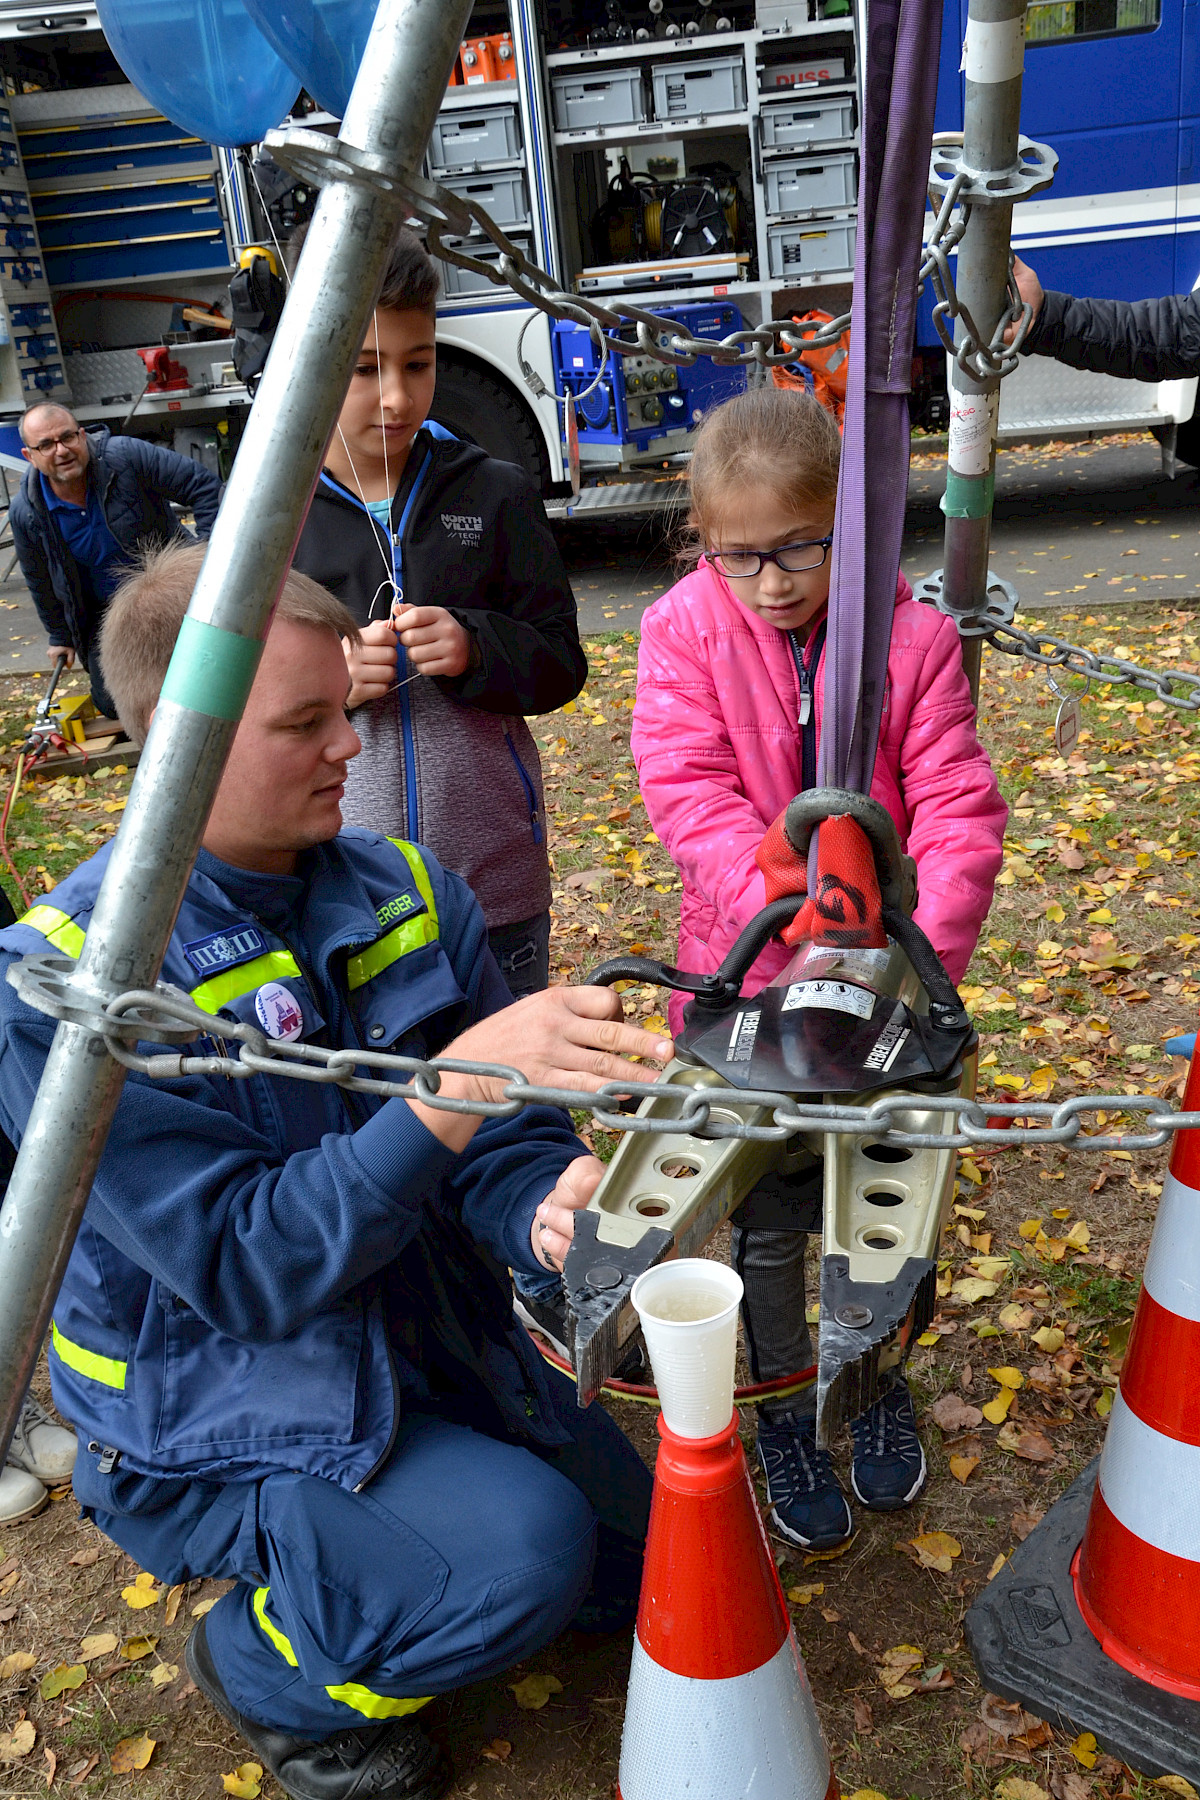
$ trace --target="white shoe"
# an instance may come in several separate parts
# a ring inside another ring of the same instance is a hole
[[[46,1410],[34,1396],[27,1395],[8,1453],[8,1463],[50,1486],[60,1485],[70,1479],[77,1453],[76,1434],[55,1424]]]
[[[22,1468],[10,1463],[0,1469],[0,1525],[18,1523],[37,1515],[49,1502],[49,1493],[39,1480]]]

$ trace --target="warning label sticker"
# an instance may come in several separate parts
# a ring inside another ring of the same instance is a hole
[[[782,1003],[781,1010],[816,1009],[835,1011],[865,1019],[870,1017],[877,997],[870,990],[845,982],[817,979],[794,984],[789,987]]]

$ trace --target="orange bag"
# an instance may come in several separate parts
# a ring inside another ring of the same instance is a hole
[[[843,419],[847,387],[850,332],[848,327],[833,345],[799,352],[796,358],[811,372],[815,397],[836,418],[840,429]],[[772,369],[773,382],[780,387],[806,388],[808,384],[802,375],[780,364]],[[796,325],[808,328],[808,335],[831,322],[832,315],[815,309],[803,315],[793,315]]]

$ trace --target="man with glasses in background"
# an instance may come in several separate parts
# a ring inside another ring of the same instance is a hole
[[[103,717],[116,716],[94,653],[101,623],[111,594],[133,567],[139,551],[190,536],[172,510],[171,502],[193,511],[198,537],[209,537],[222,493],[219,479],[200,464],[144,439],[112,435],[103,425],[86,432],[65,406],[42,402],[29,407],[18,422],[25,457],[31,465],[10,510],[14,544],[24,578],[49,639],[49,656],[72,667],[77,657],[90,676],[92,700]]]

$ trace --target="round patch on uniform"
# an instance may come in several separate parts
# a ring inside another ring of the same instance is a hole
[[[279,982],[272,981],[262,985],[255,997],[255,1010],[262,1028],[270,1038],[280,1041],[290,1041],[300,1036],[304,1022],[301,1006],[287,987]]]

